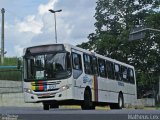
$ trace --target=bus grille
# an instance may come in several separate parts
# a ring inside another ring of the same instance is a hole
[[[60,89],[58,88],[56,88],[59,83],[60,85],[60,81],[54,82],[38,81],[34,82],[31,83],[32,89],[34,92],[43,92],[52,91],[56,91]],[[50,88],[48,88],[48,86],[53,86]]]
[[[56,91],[60,89],[57,88],[55,89],[43,90],[34,90],[34,92],[43,92],[52,91]]]

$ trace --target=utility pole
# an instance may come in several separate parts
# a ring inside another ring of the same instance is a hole
[[[3,8],[1,9],[2,17],[2,26],[1,39],[1,64],[5,63],[4,62],[4,17],[5,9]]]

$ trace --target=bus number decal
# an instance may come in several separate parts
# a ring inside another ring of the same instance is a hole
[[[124,83],[120,82],[118,82],[119,87],[120,86],[124,86]]]
[[[47,85],[47,90],[52,90],[56,88],[56,85]]]

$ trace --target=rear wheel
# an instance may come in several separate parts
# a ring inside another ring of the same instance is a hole
[[[119,94],[118,99],[118,103],[111,103],[110,105],[110,109],[122,109],[124,106],[124,102],[123,95],[121,94]]]
[[[124,106],[124,102],[123,95],[121,94],[119,94],[118,101],[118,109],[122,109]]]
[[[92,102],[91,92],[88,90],[86,90],[84,94],[84,100],[82,105],[81,106],[82,109],[85,110],[95,109],[95,107]]]

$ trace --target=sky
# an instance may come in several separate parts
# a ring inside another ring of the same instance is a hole
[[[55,39],[55,33],[54,14],[51,13],[47,10],[51,9],[56,10],[62,9],[62,12],[56,13],[57,27],[57,31],[58,43],[68,43],[74,45],[80,44],[83,42],[87,42],[88,40],[87,38],[89,34],[94,32],[95,30],[94,24],[95,22],[94,16],[95,12],[96,2],[98,0],[42,0],[0,0],[0,9],[5,8],[5,51],[7,51],[6,55],[5,56],[11,57],[15,56],[19,57],[23,56],[23,49],[27,47],[32,46],[44,44],[52,44],[56,42]],[[2,19],[0,14],[0,28]],[[0,31],[1,33],[1,28]]]

